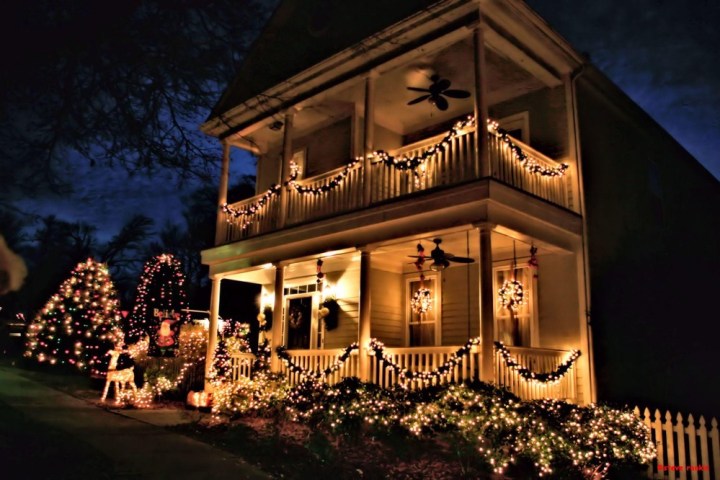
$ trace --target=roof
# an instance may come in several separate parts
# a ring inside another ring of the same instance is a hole
[[[329,0],[283,0],[276,9],[246,57],[234,79],[213,109],[208,120],[218,116],[247,100],[290,78],[311,66],[361,41],[436,2],[438,0],[368,0],[345,2]]]

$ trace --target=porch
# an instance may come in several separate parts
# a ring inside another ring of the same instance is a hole
[[[354,160],[344,166],[313,177],[298,180],[295,169],[283,187],[276,185],[260,195],[223,207],[218,214],[217,245],[227,244],[280,229],[384,204],[423,193],[448,188],[482,178],[477,153],[476,128],[472,119],[464,119],[446,132],[387,152],[376,151],[370,163]],[[571,190],[572,181],[567,166],[555,161],[508,134],[491,121],[487,128],[486,142],[490,164],[490,178],[558,206],[573,210]]]

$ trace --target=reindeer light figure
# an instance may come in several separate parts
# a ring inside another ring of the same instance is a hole
[[[137,394],[137,388],[134,382],[134,365],[118,370],[118,360],[121,355],[127,355],[127,346],[123,346],[123,352],[116,349],[111,350],[107,353],[111,357],[106,377],[106,381],[101,399],[101,402],[105,402],[111,383],[115,383],[115,395],[116,403],[120,403],[121,393],[126,385],[129,384],[133,391],[135,397]]]

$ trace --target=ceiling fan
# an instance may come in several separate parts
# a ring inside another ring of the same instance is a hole
[[[434,271],[439,271],[449,267],[450,262],[463,263],[473,263],[475,259],[464,257],[459,257],[445,251],[440,248],[440,243],[443,241],[439,238],[432,240],[436,245],[435,249],[431,250],[430,257],[433,261],[429,268]],[[416,263],[421,265],[424,261],[425,256],[420,248],[418,248],[420,255],[409,257],[419,259]]]
[[[471,95],[468,91],[455,89],[450,89],[451,84],[450,80],[441,78],[438,74],[433,74],[430,78],[432,83],[428,88],[406,87],[410,91],[423,92],[424,94],[407,103],[407,105],[413,105],[426,100],[431,104],[437,107],[439,110],[444,111],[448,109],[449,105],[445,97],[452,98],[467,98]]]

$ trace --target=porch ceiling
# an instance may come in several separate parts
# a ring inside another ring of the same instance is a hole
[[[415,132],[430,125],[435,125],[471,113],[474,108],[474,66],[472,38],[467,38],[441,50],[432,52],[425,52],[400,66],[382,74],[376,79],[375,94],[375,119],[377,124],[398,134],[404,135]],[[362,78],[356,78],[348,87],[329,93],[322,93],[302,103],[294,121],[294,136],[298,137],[349,116],[356,110],[359,116],[364,116],[364,104],[365,86]],[[545,84],[506,56],[491,48],[486,48],[486,71],[488,86],[488,101],[491,106],[543,88]],[[451,88],[469,91],[471,96],[465,99],[449,99],[449,108],[442,112],[426,101],[413,105],[406,104],[421,95],[421,92],[409,91],[407,87],[427,88],[430,84],[430,77],[435,73],[452,82]],[[282,131],[272,131],[268,126],[256,130],[250,137],[257,145],[266,146],[279,142],[282,138]]]

